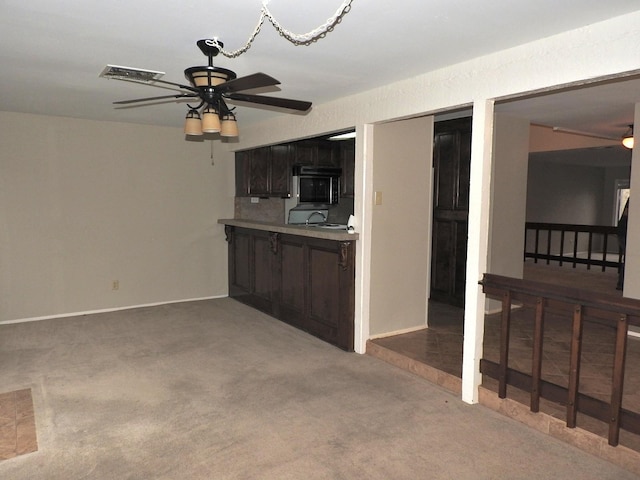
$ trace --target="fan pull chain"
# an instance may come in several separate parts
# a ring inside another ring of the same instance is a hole
[[[351,9],[352,0],[344,0],[342,4],[336,11],[334,15],[327,20],[324,24],[305,34],[296,34],[283,28],[270,11],[267,6],[270,0],[263,0],[263,4],[259,20],[253,32],[250,36],[244,47],[234,51],[225,51],[216,39],[206,41],[210,46],[214,46],[218,48],[220,53],[229,58],[236,58],[247,51],[260,31],[266,17],[281,36],[297,46],[303,45],[307,46],[326,36],[326,34],[332,32],[336,25],[340,23],[342,19]]]
[[[212,139],[210,142],[211,155],[210,153],[211,163],[212,167],[213,166],[215,165],[214,160],[214,143]]]

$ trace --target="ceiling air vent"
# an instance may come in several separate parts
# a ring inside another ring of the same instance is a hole
[[[151,82],[160,78],[166,73],[162,72],[114,65],[107,65],[100,74],[99,77],[108,78],[115,78],[121,80],[126,80],[142,82]]]

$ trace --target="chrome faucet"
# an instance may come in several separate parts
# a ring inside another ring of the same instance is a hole
[[[311,213],[310,213],[306,220],[305,224],[308,226],[309,224],[310,219],[315,215],[317,214],[321,216],[323,220],[323,222],[326,222],[327,217],[320,211],[315,211]]]

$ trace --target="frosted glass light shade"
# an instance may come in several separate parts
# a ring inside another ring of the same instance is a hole
[[[195,136],[203,135],[202,122],[199,113],[195,110],[190,110],[187,115],[185,121],[184,132],[186,135]]]
[[[220,135],[224,137],[237,137],[239,134],[237,123],[234,114],[229,114],[222,117]]]
[[[221,85],[227,81],[235,79],[236,75],[233,71],[222,68],[210,66],[199,66],[195,67],[192,67],[185,70],[185,76],[194,87],[209,87]]]
[[[216,110],[212,107],[208,107],[203,111],[202,120],[202,131],[205,133],[215,133],[220,132],[221,128],[221,124],[220,119]]]

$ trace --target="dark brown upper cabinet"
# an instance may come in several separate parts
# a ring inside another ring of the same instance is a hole
[[[342,168],[343,172],[341,179],[341,197],[354,197],[355,140],[335,141],[312,139],[236,152],[236,196],[243,197],[291,197],[292,165],[330,166]]]
[[[259,148],[236,153],[236,196],[275,197],[289,197],[291,190],[291,146],[287,144]]]
[[[327,140],[303,140],[294,143],[293,163],[301,165],[328,166],[340,166],[340,159],[337,150],[336,142],[332,142]]]
[[[341,192],[341,197],[346,198],[354,198],[355,164],[355,139],[349,139],[336,142],[338,145],[339,159],[342,170],[342,175],[340,180]]]
[[[288,144],[283,145],[275,145],[270,147],[271,158],[270,159],[270,195],[280,197],[289,197],[291,193],[291,188],[292,146]]]

